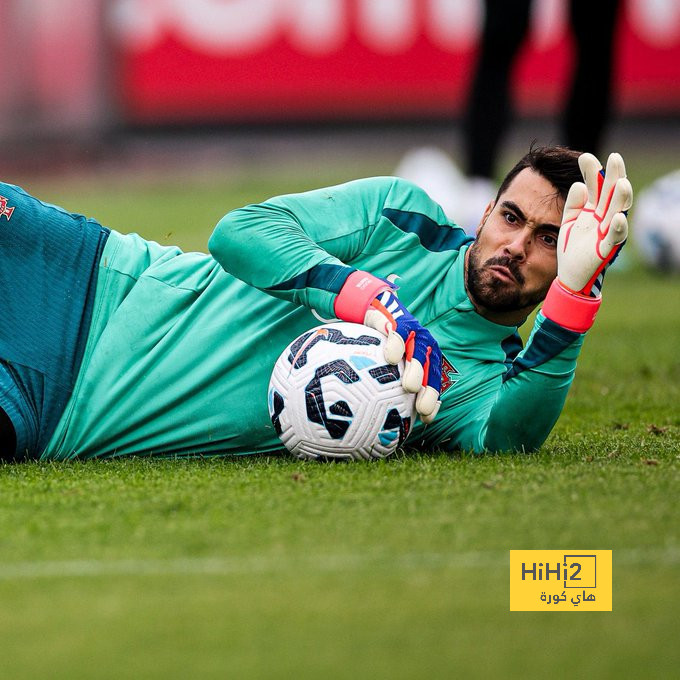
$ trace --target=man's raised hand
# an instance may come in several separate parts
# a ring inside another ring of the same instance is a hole
[[[557,247],[557,277],[549,291],[542,310],[546,317],[567,328],[579,332],[584,332],[590,328],[600,303],[600,291],[602,278],[606,269],[616,256],[627,238],[628,226],[625,212],[632,205],[633,188],[626,176],[625,165],[621,156],[616,153],[610,154],[605,172],[595,156],[586,152],[579,157],[579,166],[585,182],[575,182],[570,189],[565,203]]]
[[[610,154],[604,174],[598,159],[592,154],[586,153],[579,156],[579,165],[585,183],[578,182],[573,184],[566,199],[558,242],[558,278],[563,285],[573,292],[590,295],[595,281],[615,257],[627,238],[628,225],[624,212],[632,205],[632,187],[626,176],[624,161],[619,153]]]

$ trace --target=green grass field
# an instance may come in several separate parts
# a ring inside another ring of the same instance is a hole
[[[0,466],[0,678],[294,678],[526,678],[664,678],[677,677],[680,580],[680,279],[651,275],[632,262],[609,275],[601,315],[586,344],[564,413],[541,453],[526,456],[402,455],[385,462],[328,465],[298,462],[283,456],[184,461],[127,460],[66,464],[21,464]],[[246,176],[182,186],[166,181],[43,180],[27,187],[38,194],[115,227],[193,249],[204,249],[211,226],[229,208],[273,194],[349,178],[351,173],[292,174],[283,178]],[[509,608],[509,549],[613,549],[613,611],[594,613],[510,613]],[[628,160],[638,187],[666,168]],[[187,230],[187,223],[206,225],[204,230]]]

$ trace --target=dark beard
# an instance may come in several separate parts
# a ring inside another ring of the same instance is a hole
[[[479,256],[479,247],[476,241],[470,248],[466,277],[466,283],[468,292],[475,302],[491,312],[512,312],[535,306],[541,302],[547,293],[549,282],[544,289],[528,294],[521,292],[525,279],[516,260],[506,256],[490,258],[482,266]],[[517,287],[511,286],[488,274],[488,268],[495,265],[506,267],[511,273],[519,285]]]

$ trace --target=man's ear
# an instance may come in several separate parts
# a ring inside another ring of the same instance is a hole
[[[488,217],[492,211],[495,205],[495,200],[491,200],[488,204],[477,227],[476,232],[476,236],[479,235]]]

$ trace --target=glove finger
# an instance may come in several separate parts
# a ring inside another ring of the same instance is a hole
[[[428,424],[434,420],[439,410],[441,403],[439,399],[439,392],[428,386],[421,388],[416,398],[415,407],[423,423]]]
[[[418,393],[422,386],[424,375],[424,369],[422,364],[417,359],[406,361],[404,371],[402,377],[402,386],[405,391],[411,393]]]
[[[390,330],[387,335],[387,339],[384,345],[384,352],[385,360],[390,364],[396,365],[403,358],[405,351],[405,344],[403,339],[397,332]]]
[[[588,200],[588,191],[586,185],[581,182],[574,182],[570,188],[566,199],[563,211],[563,217],[562,224],[574,220],[579,214]]]
[[[626,172],[624,160],[619,153],[611,153],[608,158],[605,173],[607,176],[611,176],[612,184],[615,184],[618,179],[626,177]]]
[[[427,330],[423,329],[415,335],[415,341],[412,352],[412,358],[420,363],[423,367],[423,386],[431,386],[439,393],[441,386],[441,373],[442,361],[441,352],[436,341]],[[411,358],[407,350],[407,359]]]
[[[588,201],[593,207],[597,206],[600,193],[600,171],[602,167],[598,159],[592,154],[588,153],[584,153],[579,156],[578,161],[579,167],[588,191]]]
[[[428,346],[424,368],[425,375],[424,376],[423,386],[428,386],[433,388],[439,394],[441,389],[442,359],[440,349],[436,346]]]
[[[622,213],[617,213],[612,220],[610,231],[615,246],[622,243],[627,239],[628,233],[628,224],[627,217]]]
[[[383,313],[377,309],[370,306],[366,313],[364,319],[364,325],[374,329],[385,335],[389,335],[393,330],[392,321]]]
[[[625,177],[625,167],[622,156],[617,153],[611,153],[608,158],[606,168],[603,176],[601,171],[599,180],[600,186],[599,198],[596,209],[597,215],[602,216],[607,212],[611,202],[613,192],[618,180]]]
[[[609,206],[606,213],[603,218],[602,223],[605,226],[609,224],[617,213],[627,210],[631,207],[633,191],[630,181],[626,178],[620,178],[617,182],[613,192]]]
[[[633,201],[633,189],[630,181],[626,178],[620,178],[617,183],[613,199],[615,198],[620,202],[618,212],[623,212],[628,210],[632,207]]]
[[[599,257],[604,261],[608,262],[613,259],[614,251],[618,246],[624,242],[627,236],[628,226],[626,216],[622,213],[617,213],[612,220],[608,230],[606,234],[598,244],[597,248]]]

